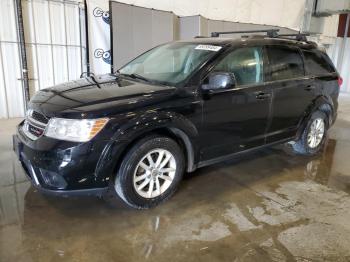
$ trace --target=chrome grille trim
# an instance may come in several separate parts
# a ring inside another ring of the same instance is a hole
[[[22,127],[23,134],[24,133],[29,139],[34,140],[38,139],[40,137],[34,136],[31,132],[30,134],[28,123],[26,119]]]
[[[39,121],[33,118],[33,112],[35,112],[31,109],[27,111],[27,115],[24,123],[22,127],[22,130],[25,135],[30,139],[32,140],[36,140],[44,134],[47,124]],[[33,130],[30,130],[30,127],[32,127],[41,131],[41,134],[39,135],[33,134]],[[46,118],[45,116],[37,112],[34,113],[42,115],[42,117]]]
[[[30,116],[27,116],[26,120],[30,122],[30,124],[31,124],[36,127],[38,128],[45,129],[47,124],[40,122],[36,120]]]

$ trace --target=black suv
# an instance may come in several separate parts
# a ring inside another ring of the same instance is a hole
[[[13,137],[14,149],[33,185],[44,192],[59,195],[82,194],[104,195],[107,199],[119,198],[133,208],[149,208],[169,198],[176,190],[185,172],[191,172],[201,167],[225,160],[241,153],[276,144],[289,142],[297,154],[312,155],[322,150],[327,130],[335,121],[338,104],[337,100],[342,80],[325,52],[320,50],[316,44],[301,37],[275,35],[252,35],[235,39],[213,37],[168,43],[149,50],[124,66],[114,74],[85,78],[42,90],[31,99],[25,120],[18,126],[17,133]]]

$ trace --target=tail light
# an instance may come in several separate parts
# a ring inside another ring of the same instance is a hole
[[[338,78],[338,84],[340,88],[343,83],[343,79],[340,75]]]

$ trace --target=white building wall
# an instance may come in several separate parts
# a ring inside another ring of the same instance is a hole
[[[339,17],[339,15],[334,15],[325,18],[324,30],[320,36],[321,42],[327,46],[327,52],[340,74],[343,79],[343,83],[340,90],[343,93],[350,93],[350,76],[349,72],[350,64],[350,42],[348,36],[347,38],[337,37]]]
[[[349,71],[350,65],[350,43],[349,38],[342,38],[338,37],[335,41],[335,44],[331,45],[328,49],[327,52],[335,65],[337,68],[340,74],[343,79],[343,83],[340,90],[343,93],[350,93],[350,73],[349,75],[350,69]],[[342,63],[339,63],[339,58],[340,60],[342,55]],[[342,49],[342,48],[344,44],[344,49]],[[344,50],[342,54],[341,52],[343,51],[341,50]]]

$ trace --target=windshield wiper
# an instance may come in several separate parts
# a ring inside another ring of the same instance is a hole
[[[152,84],[163,85],[165,86],[169,84],[163,81],[155,80],[146,78],[141,75],[135,73],[129,74],[120,73],[119,70],[117,72],[119,76],[124,76],[129,77],[133,79],[139,79]]]
[[[127,76],[132,78],[134,79],[138,79],[148,82],[153,82],[153,81],[149,79],[144,77],[141,75],[135,73],[129,74],[122,74],[121,72],[121,75]]]

